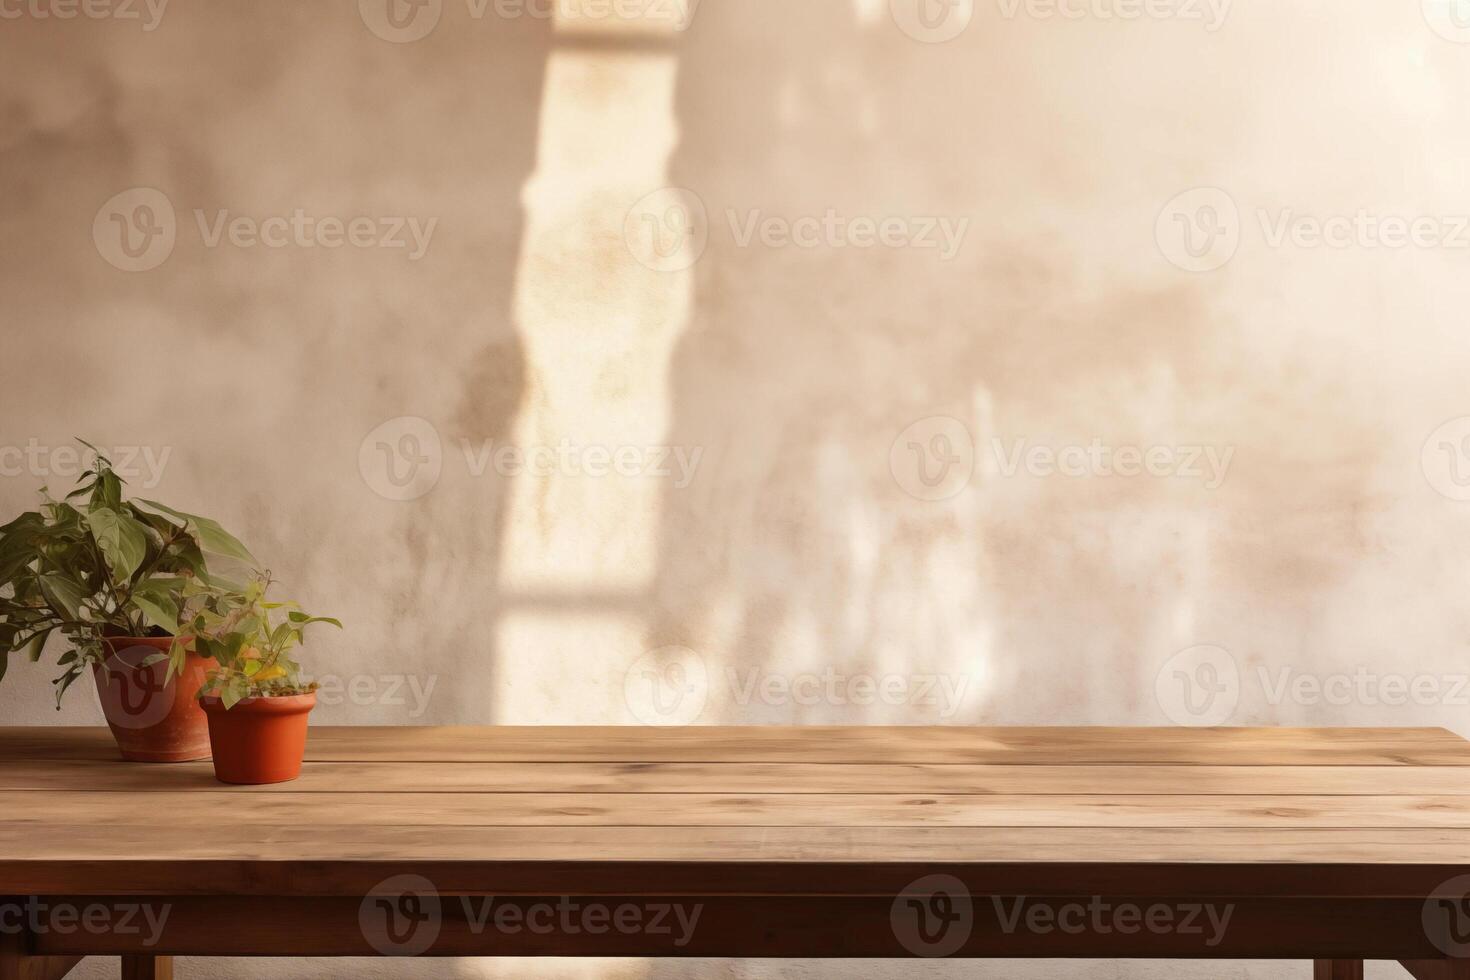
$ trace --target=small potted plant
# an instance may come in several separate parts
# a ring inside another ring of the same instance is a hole
[[[206,715],[216,777],[225,783],[260,784],[287,781],[299,776],[305,749],[309,713],[315,705],[317,683],[302,683],[299,665],[288,653],[303,640],[305,628],[316,622],[342,627],[336,619],[307,615],[292,601],[269,601],[270,577],[264,573],[241,588],[202,582],[186,583],[182,626],[193,638],[198,651],[216,662],[198,696]]]
[[[57,662],[65,670],[55,681],[58,710],[63,694],[82,673],[92,672],[104,714],[124,758],[137,762],[175,762],[209,757],[207,722],[193,696],[204,680],[206,663],[194,649],[189,636],[176,628],[186,585],[213,581],[205,555],[256,565],[244,546],[215,522],[143,499],[123,499],[123,484],[105,455],[83,442],[95,455],[94,463],[64,500],[54,500],[43,488],[40,509],[22,514],[0,528],[0,679],[4,676],[10,654],[24,651],[32,662],[39,660],[49,639],[63,640]]]

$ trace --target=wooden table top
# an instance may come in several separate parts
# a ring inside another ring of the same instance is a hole
[[[803,727],[627,727],[373,728],[313,727],[301,779],[268,787],[232,787],[215,782],[209,762],[157,765],[121,762],[105,728],[0,728],[0,893],[360,894],[389,872],[431,872],[445,890],[521,892],[748,891],[877,894],[924,870],[983,869],[992,882],[1036,889],[1125,874],[1141,893],[1184,868],[1205,888],[1411,895],[1470,865],[1470,743],[1443,729]]]

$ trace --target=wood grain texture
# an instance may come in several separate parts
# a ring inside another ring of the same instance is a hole
[[[1011,728],[831,726],[693,727],[684,728],[507,726],[503,727],[328,727],[312,729],[307,752],[308,761],[493,762],[713,762],[1044,765],[1097,765],[1147,763],[1218,766],[1346,765],[1361,766],[1470,766],[1470,744],[1447,730],[1431,728],[1199,728],[1015,727]],[[117,753],[106,730],[98,728],[0,728],[0,757],[36,760],[66,759],[117,760]]]
[[[1435,958],[1419,960],[1401,960],[1400,964],[1414,980],[1470,980],[1470,959]]]
[[[991,795],[987,796],[786,794],[780,795],[613,793],[551,794],[521,793],[306,793],[292,792],[217,794],[163,791],[148,794],[149,805],[191,825],[263,824],[280,823],[305,826],[326,818],[343,827],[482,827],[491,830],[507,827],[815,828],[912,828],[932,826],[1006,828],[1179,828],[1206,832],[1221,828],[1411,829],[1420,828],[1470,829],[1470,796],[1307,796]],[[0,808],[6,827],[43,829],[84,813],[110,827],[127,824],[138,813],[135,793],[78,791],[64,793],[0,792]]]
[[[386,875],[432,868],[445,888],[583,891],[677,886],[695,894],[828,892],[872,895],[903,886],[903,874],[986,872],[976,887],[1026,888],[1096,874],[1114,890],[1171,887],[1184,880],[1196,894],[1235,889],[1283,895],[1420,896],[1470,863],[1470,744],[1441,729],[548,728],[314,728],[301,780],[273,787],[231,787],[215,782],[208,764],[150,765],[120,763],[108,733],[99,729],[0,729],[0,891],[128,894],[360,894]],[[186,835],[158,835],[160,814],[191,828]]]
[[[122,956],[120,966],[122,980],[174,980],[173,957],[149,954],[132,954]]]
[[[708,793],[711,787],[730,794],[934,794],[957,795],[1281,795],[1285,796],[1364,795],[1470,796],[1470,772],[1454,766],[1292,766],[1050,765],[730,763],[482,762],[307,762],[298,781],[254,788],[219,784],[208,761],[154,766],[124,762],[68,759],[41,761],[10,761],[0,768],[0,790],[176,791],[226,793],[360,793],[369,784],[375,793]]]

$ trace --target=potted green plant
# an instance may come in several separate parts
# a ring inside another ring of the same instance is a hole
[[[289,654],[304,638],[305,629],[314,622],[342,627],[337,619],[308,615],[294,601],[273,601],[268,598],[271,580],[267,572],[251,580],[244,588],[197,580],[185,584],[181,628],[192,636],[200,653],[216,662],[198,695],[206,715],[217,779],[226,783],[259,784],[292,780],[299,775],[304,754],[309,713],[315,705],[317,684],[302,682],[299,665]]]
[[[57,663],[65,670],[55,679],[57,704],[77,677],[92,672],[104,715],[125,759],[167,763],[208,757],[207,721],[192,697],[204,677],[205,662],[175,628],[185,583],[211,580],[206,553],[255,565],[244,546],[215,522],[142,499],[123,499],[123,484],[106,456],[84,443],[96,455],[93,464],[63,501],[54,500],[43,488],[40,509],[22,514],[0,528],[0,679],[5,675],[10,655],[24,651],[32,662],[40,659],[49,638],[63,639]]]

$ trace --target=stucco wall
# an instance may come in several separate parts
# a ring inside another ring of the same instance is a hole
[[[1449,0],[1070,0],[924,0],[564,0],[556,18],[512,0],[431,0],[390,22],[384,0],[128,3],[0,0],[0,515],[28,506],[39,483],[65,488],[73,434],[135,457],[133,486],[231,525],[307,605],[350,624],[307,648],[328,689],[317,723],[1021,723],[1442,724],[1468,734],[1466,540],[1470,520],[1470,393],[1466,392],[1470,45]],[[352,965],[360,976],[887,977],[894,965],[494,963]],[[52,711],[48,670],[17,663],[0,691],[0,723],[100,723],[86,689]],[[1178,964],[904,967],[924,976],[1176,976]],[[190,963],[189,976],[340,976],[342,964]],[[1303,965],[1236,964],[1192,976],[1287,977]]]

